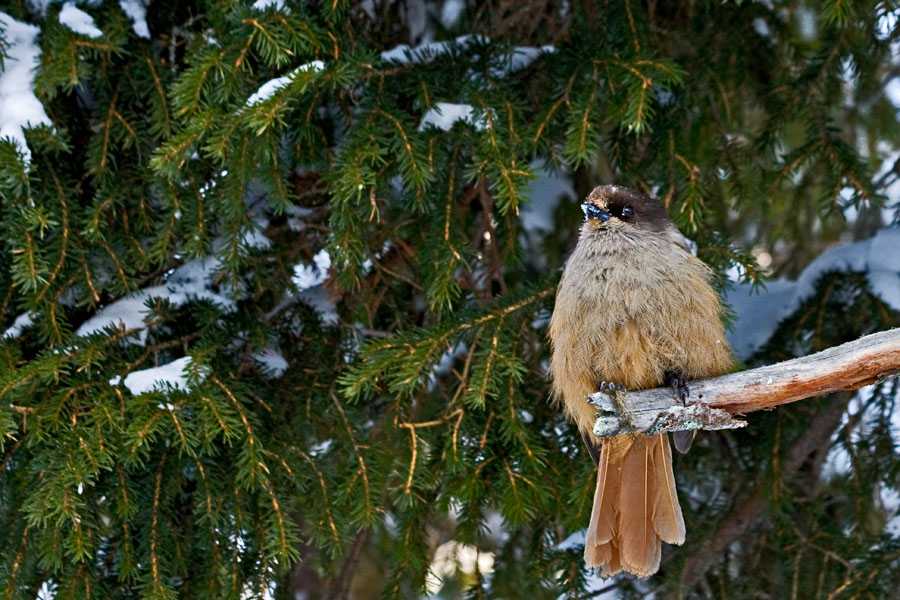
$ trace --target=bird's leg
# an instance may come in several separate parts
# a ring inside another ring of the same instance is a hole
[[[681,372],[676,371],[665,373],[665,381],[672,389],[676,399],[681,401],[682,406],[688,406],[689,388],[686,380]],[[693,441],[698,430],[685,430],[672,432],[675,449],[680,453],[685,454],[690,450]]]
[[[602,400],[594,393],[595,400],[588,399],[588,403],[600,410],[594,423],[594,435],[601,437],[607,437],[621,433],[630,433],[635,431],[631,410],[628,405],[628,395],[625,391],[625,386],[620,383],[601,381],[597,391],[609,397],[609,401]]]
[[[627,396],[624,385],[620,384],[609,383],[604,381],[600,383],[598,391],[608,395],[612,401],[615,417],[618,421],[615,425],[615,429],[619,429],[622,423],[628,423],[630,422],[622,417],[626,414],[625,403],[625,399]],[[600,447],[595,444],[593,436],[582,430],[581,433],[583,441],[594,463],[595,467],[599,464]],[[598,415],[605,413],[609,414],[608,409],[597,404],[589,397],[587,397],[587,402],[599,410]],[[597,432],[595,429],[594,433],[596,436]]]
[[[629,411],[626,406],[627,393],[624,385],[611,382],[602,381],[599,387],[599,391],[604,393],[611,398],[616,414],[620,419],[624,418]]]
[[[683,374],[679,371],[670,371],[665,374],[665,383],[672,389],[676,399],[680,400],[683,406],[687,406],[690,392],[687,382]]]

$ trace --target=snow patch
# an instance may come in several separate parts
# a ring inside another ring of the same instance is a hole
[[[730,344],[739,358],[746,359],[771,338],[781,320],[790,315],[790,311],[782,310],[793,302],[796,290],[796,282],[780,279],[766,282],[766,288],[754,294],[748,284],[740,284],[725,292],[725,298],[738,318],[732,324],[733,329],[727,334]]]
[[[900,244],[900,228],[881,229],[875,236],[867,240],[833,247],[824,252],[807,266],[796,281],[778,280],[767,282],[766,289],[752,295],[750,285],[738,285],[726,292],[726,301],[730,303],[738,317],[728,339],[738,356],[743,359],[747,358],[771,337],[780,322],[794,312],[804,300],[814,292],[814,286],[823,274],[830,272],[865,272],[871,291],[894,309],[900,310]]]
[[[43,581],[37,593],[36,600],[52,600],[56,597],[57,589],[56,583],[52,580],[47,579]]]
[[[133,30],[137,36],[147,39],[151,38],[146,20],[146,6],[142,0],[119,0],[119,6],[133,22]]]
[[[96,38],[102,36],[103,32],[97,27],[92,17],[87,13],[76,7],[74,3],[70,1],[64,4],[59,14],[59,22],[78,34],[86,35],[91,38]]]
[[[0,12],[0,26],[3,30],[7,46],[4,53],[3,69],[0,73],[0,139],[9,138],[17,145],[24,155],[24,161],[26,168],[30,165],[31,153],[24,135],[25,128],[52,124],[43,106],[33,92],[34,71],[39,65],[40,49],[36,43],[36,38],[40,30],[37,26],[27,24],[14,19],[4,12]]]
[[[446,29],[451,29],[458,24],[465,9],[465,0],[446,0],[441,8],[440,19],[441,25]]]
[[[332,326],[337,324],[339,320],[334,299],[330,295],[323,285],[318,285],[301,292],[298,297],[314,308],[322,319],[323,323],[328,326]]]
[[[559,551],[564,551],[574,549],[583,549],[585,544],[586,536],[586,530],[581,530],[570,535],[564,540],[557,544],[555,549]]]
[[[260,86],[258,90],[248,98],[246,104],[249,106],[262,102],[270,98],[274,93],[290,84],[299,72],[318,72],[324,69],[324,63],[319,60],[304,64],[286,75],[270,80]]]
[[[427,63],[455,49],[462,50],[473,44],[482,43],[487,43],[491,40],[485,36],[468,34],[456,37],[454,40],[424,43],[414,47],[402,44],[381,53],[381,57],[385,60],[405,64],[420,64]],[[508,54],[499,58],[491,69],[491,75],[495,77],[503,77],[527,67],[542,54],[552,53],[557,50],[551,44],[539,47],[523,46],[516,47]],[[458,19],[460,15],[452,12],[456,9],[452,2],[448,2],[443,6],[441,17],[443,21],[446,11],[451,11],[446,14],[448,24],[451,16]],[[464,9],[464,4],[460,1],[460,10]]]
[[[510,532],[505,519],[500,511],[492,510],[485,515],[482,525],[487,529],[488,539],[500,546],[508,541],[510,537]]]
[[[254,228],[246,232],[242,237],[242,243],[248,248],[264,250],[271,247],[271,241],[260,231]]]
[[[284,7],[284,0],[256,0],[252,6],[256,10],[262,11],[268,8],[272,7],[278,10],[282,10]]]
[[[322,248],[313,258],[313,265],[298,264],[294,268],[294,274],[292,281],[299,291],[306,290],[313,287],[321,285],[327,278],[327,273],[331,265],[330,257],[326,250]]]
[[[165,285],[155,286],[139,290],[108,305],[84,322],[75,333],[79,336],[86,336],[110,326],[116,326],[123,329],[134,329],[139,343],[143,344],[147,334],[144,319],[149,312],[146,306],[147,301],[157,298],[166,299],[177,308],[192,300],[208,300],[226,311],[233,311],[236,307],[231,299],[211,291],[209,287],[220,264],[216,258],[208,258],[191,260],[173,271]]]
[[[330,448],[334,440],[329,439],[318,443],[313,446],[309,451],[309,455],[313,457],[317,457],[322,455],[326,453]]]
[[[535,177],[529,181],[526,193],[527,201],[520,204],[520,217],[523,228],[529,235],[550,233],[555,229],[554,213],[562,198],[577,199],[573,184],[567,173],[549,171],[537,164],[531,164]]]
[[[481,41],[488,41],[484,37],[476,35],[463,35],[449,41],[427,43],[412,47],[406,44],[401,44],[389,50],[383,51],[381,55],[382,59],[403,64],[419,64],[429,62],[442,55],[447,53],[456,48],[463,49],[469,45]]]
[[[900,493],[892,489],[884,489],[881,493],[881,499],[884,510],[890,517],[885,527],[885,533],[894,537],[900,535]]]
[[[886,95],[895,108],[900,108],[900,80],[897,78],[892,78],[884,88]]]
[[[185,390],[189,390],[188,378],[186,374],[192,363],[190,356],[186,356],[157,367],[130,372],[125,378],[124,385],[130,390],[133,395],[137,395],[154,390],[161,390],[165,391],[167,387],[172,386]],[[201,379],[205,378],[205,374],[201,373]]]
[[[756,17],[752,22],[753,29],[762,37],[770,38],[771,36],[770,30],[767,23],[762,18]]]
[[[555,53],[556,49],[552,44],[539,47],[523,46],[515,47],[511,53],[505,57],[503,57],[501,66],[491,68],[491,73],[494,77],[501,78],[530,66],[537,58],[543,54]]]
[[[896,9],[895,10],[884,12],[878,19],[876,23],[877,37],[882,40],[889,39],[898,24],[898,16],[900,16],[900,10]]]
[[[18,338],[26,328],[33,324],[34,313],[30,311],[18,316],[10,327],[6,329],[2,336],[3,339],[10,338]]]
[[[459,342],[442,354],[438,361],[432,368],[428,376],[427,389],[432,390],[436,384],[438,377],[446,376],[450,374],[455,361],[465,355],[469,350],[468,345],[463,342]]]
[[[313,307],[319,314],[325,325],[335,325],[340,320],[336,311],[335,301],[323,285],[328,277],[328,271],[331,267],[331,260],[327,251],[323,248],[313,256],[313,265],[299,264],[294,266],[294,274],[291,279],[299,293],[297,297]]]
[[[287,86],[293,80],[293,73],[270,80],[265,83],[253,94],[247,99],[247,105],[250,106],[268,99],[277,91]]]
[[[264,234],[264,230],[268,227],[268,220],[264,219],[255,220],[250,228],[242,234],[242,244],[247,248],[261,250],[265,250],[271,248],[271,240]]]
[[[293,205],[289,205],[284,211],[288,216],[288,225],[291,231],[298,232],[303,230],[306,226],[303,219],[311,215],[314,211],[310,208]]]
[[[865,426],[866,417],[860,414],[861,406],[865,406],[868,401],[872,396],[872,386],[867,386],[859,389],[856,396],[851,398],[844,413],[841,417],[841,425],[835,434],[831,436],[831,445],[822,468],[822,479],[829,479],[846,476],[853,471],[853,461],[843,444],[845,440],[837,439],[851,418],[860,425],[854,430],[850,432],[850,442],[855,445],[859,442],[859,430]]]
[[[275,378],[279,377],[285,372],[289,365],[286,360],[280,352],[268,346],[260,352],[252,355],[252,358],[258,362],[263,368],[265,372]]]
[[[465,104],[457,104],[441,102],[437,102],[434,107],[426,112],[421,121],[418,130],[423,131],[429,127],[435,127],[444,131],[449,131],[457,121],[462,121],[475,127],[476,130],[483,130],[486,126],[484,119],[476,119],[474,116],[474,109],[471,105]]]

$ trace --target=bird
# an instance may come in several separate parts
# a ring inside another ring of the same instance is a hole
[[[552,353],[550,365],[554,398],[562,404],[566,416],[577,426],[597,468],[596,486],[585,541],[584,557],[587,567],[598,568],[603,578],[625,571],[643,579],[659,570],[662,542],[679,545],[685,541],[685,527],[676,489],[668,434],[627,434],[599,440],[592,432],[596,413],[585,397],[601,389],[641,390],[669,385],[683,402],[689,395],[688,381],[719,375],[733,370],[735,359],[725,337],[721,299],[713,286],[714,271],[691,252],[687,242],[659,202],[641,192],[616,185],[605,185],[594,188],[581,205],[584,216],[575,247],[567,261],[558,286],[548,332]],[[686,453],[695,432],[675,432],[675,448]]]

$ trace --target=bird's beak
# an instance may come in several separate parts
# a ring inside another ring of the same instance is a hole
[[[606,222],[610,218],[611,214],[608,212],[601,209],[589,202],[585,202],[580,205],[584,214],[584,220],[587,221],[593,219],[598,219],[602,222]]]

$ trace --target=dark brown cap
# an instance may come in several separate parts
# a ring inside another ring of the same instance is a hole
[[[588,196],[586,201],[613,216],[630,223],[637,228],[661,232],[672,226],[672,222],[665,209],[658,201],[635,190],[615,185],[597,186]],[[633,211],[633,216],[628,215]],[[631,207],[628,211],[625,207]],[[626,216],[623,217],[623,210]]]

